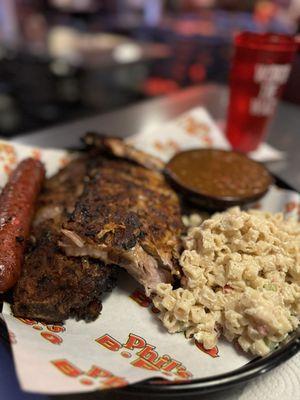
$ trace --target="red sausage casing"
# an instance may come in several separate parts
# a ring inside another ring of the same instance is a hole
[[[8,182],[0,195],[0,292],[4,292],[12,287],[16,282],[20,275],[26,241],[28,237],[35,207],[35,204],[45,176],[45,170],[43,165],[40,161],[30,158],[21,162],[12,173]]]

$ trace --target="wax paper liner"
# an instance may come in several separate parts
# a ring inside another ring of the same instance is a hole
[[[230,343],[220,340],[217,346],[208,351],[192,340],[187,340],[182,333],[168,334],[157,317],[157,312],[152,303],[144,294],[140,286],[124,272],[119,278],[117,288],[103,299],[103,310],[96,322],[88,323],[69,320],[63,325],[45,324],[34,320],[15,318],[11,313],[10,306],[5,303],[3,308],[2,317],[6,323],[10,338],[17,375],[21,386],[25,391],[51,394],[84,392],[118,387],[150,378],[156,378],[179,381],[206,377],[234,370],[249,362],[250,357],[237,349]],[[0,185],[4,185],[9,173],[21,159],[30,156],[43,159],[49,176],[68,161],[69,155],[64,150],[44,149],[37,149],[15,143],[0,141]],[[274,212],[281,211],[298,219],[299,209],[299,196],[296,192],[282,190],[273,187],[262,201],[252,206]],[[206,111],[202,110],[196,114],[197,123],[201,128],[206,141],[210,145],[222,144],[218,138],[218,132]],[[143,149],[150,151],[166,159],[180,148],[171,144],[157,147],[155,134],[151,139],[150,135]],[[138,146],[141,146],[142,141],[141,136],[129,139]],[[182,117],[173,124],[186,124]],[[185,114],[184,118],[196,117],[193,109],[193,115]],[[174,134],[174,144],[180,136]],[[191,133],[186,133],[187,139]],[[197,146],[196,140],[192,146]],[[195,139],[195,134],[190,137]]]

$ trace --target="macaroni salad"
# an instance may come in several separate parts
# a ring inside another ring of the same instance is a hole
[[[193,216],[191,221],[186,217],[184,222],[191,226],[183,240],[185,249],[180,259],[183,275],[180,288],[174,290],[171,284],[161,284],[157,286],[154,304],[160,311],[159,317],[168,331],[172,333],[184,331],[187,338],[194,338],[207,349],[214,347],[222,333],[229,341],[237,341],[242,349],[253,354],[263,356],[269,352],[299,325],[300,311],[300,224],[293,220],[285,220],[282,213],[274,214],[255,210],[243,211],[236,207],[221,213],[217,213],[202,222],[200,217]]]

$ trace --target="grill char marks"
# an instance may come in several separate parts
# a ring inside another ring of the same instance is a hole
[[[96,142],[89,154],[72,162],[52,178],[46,181],[44,189],[40,196],[32,233],[32,242],[28,247],[22,275],[15,289],[13,310],[15,315],[52,322],[59,322],[71,316],[82,319],[90,320],[97,317],[101,309],[101,294],[115,286],[117,265],[122,266],[146,288],[149,294],[158,283],[171,281],[171,273],[177,273],[177,261],[180,248],[180,237],[182,230],[180,207],[177,196],[165,181],[154,158],[147,159],[146,153],[132,152],[122,141],[117,140],[117,156],[114,156],[116,147],[97,148]]]
[[[28,246],[21,277],[14,290],[14,297],[13,312],[17,316],[44,320],[48,322],[61,322],[71,316],[78,319],[93,320],[99,315],[102,307],[100,299],[103,292],[111,290],[115,286],[116,280],[117,267],[110,265],[105,265],[101,261],[91,259],[87,257],[68,257],[63,253],[58,245],[62,223],[69,213],[73,211],[77,199],[83,190],[88,170],[98,161],[95,159],[88,160],[85,156],[72,162],[52,178],[46,181],[43,191],[39,198],[38,210],[35,217],[31,241]]]
[[[16,316],[45,320],[49,322],[61,322],[71,317],[88,321],[97,318],[102,308],[100,297],[103,292],[113,288],[116,280],[116,268],[102,265],[97,261],[82,257],[77,258],[64,255],[57,246],[59,233],[55,231],[52,222],[48,220],[41,225],[34,237],[36,241],[28,251],[23,268],[22,276],[15,289],[13,311]]]
[[[103,155],[100,163],[89,171],[90,180],[86,184],[83,192],[76,204],[75,208],[68,221],[63,225],[61,245],[68,255],[77,256],[89,255],[101,259],[107,263],[115,263],[127,269],[146,289],[149,294],[159,282],[171,282],[171,273],[176,273],[182,227],[180,209],[178,197],[168,185],[160,172],[147,169],[121,158],[114,158]]]

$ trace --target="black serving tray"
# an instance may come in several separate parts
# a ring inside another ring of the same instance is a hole
[[[119,396],[113,395],[112,399],[117,398],[127,399],[127,398],[148,400],[152,398],[159,399],[167,397],[179,399],[193,399],[202,394],[214,392],[231,388],[236,385],[242,384],[271,370],[286,361],[294,355],[300,350],[300,326],[296,331],[289,335],[287,339],[279,345],[277,349],[267,356],[255,358],[242,367],[227,373],[180,383],[162,382],[161,379],[151,379],[119,389],[111,391]],[[0,336],[7,347],[9,348],[9,341],[7,331],[4,323],[0,318]],[[275,185],[283,189],[297,191],[291,186],[273,174]],[[101,399],[101,393],[84,394],[84,399],[93,399],[97,398]],[[82,399],[81,395],[74,395],[70,396],[60,396],[60,398],[73,399]],[[1,297],[0,299],[0,308],[1,306]]]

